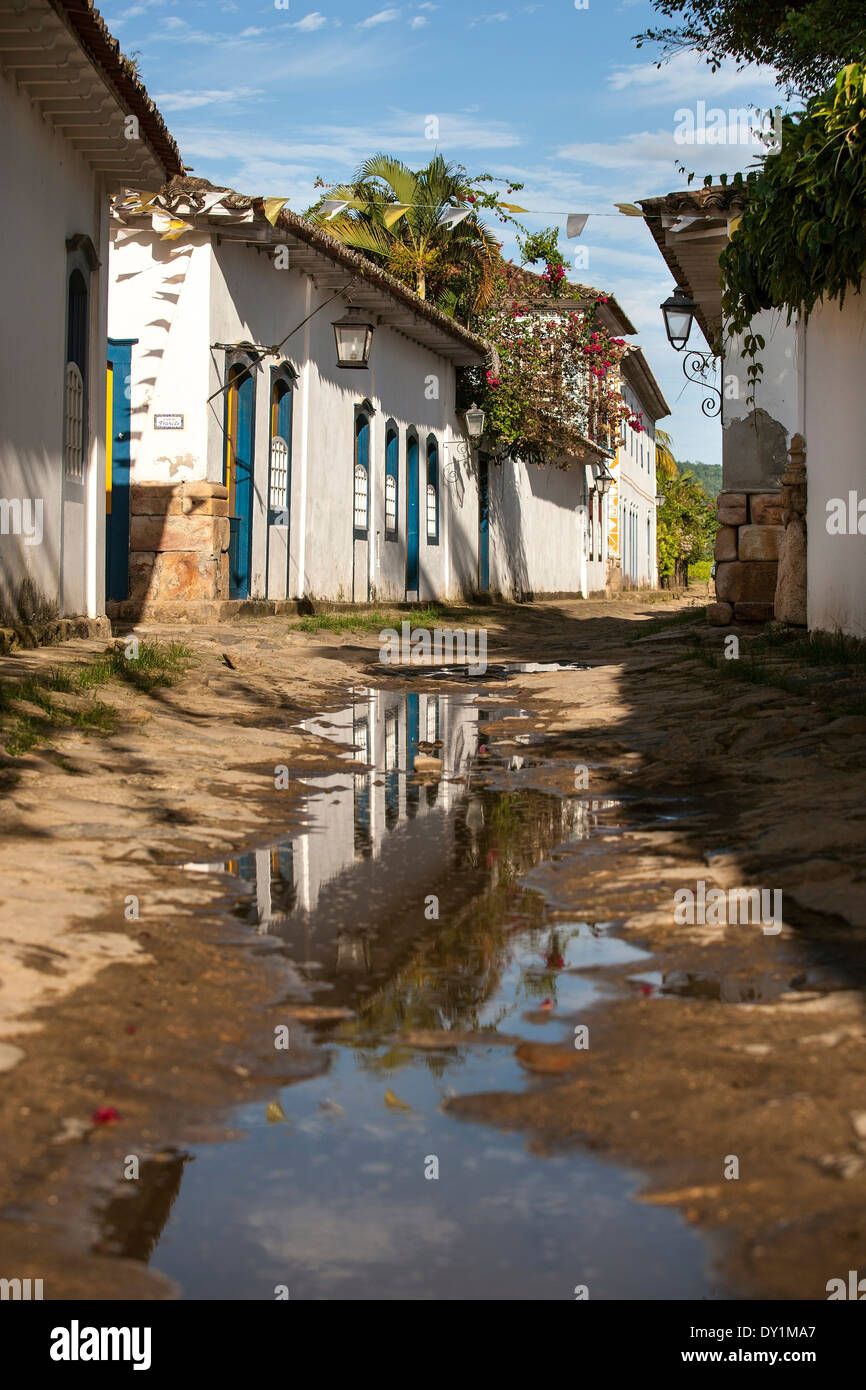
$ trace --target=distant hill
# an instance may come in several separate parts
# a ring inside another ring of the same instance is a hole
[[[720,493],[722,486],[722,466],[689,461],[678,461],[678,466],[681,474],[688,472],[693,474],[704,490],[711,498],[716,498]]]

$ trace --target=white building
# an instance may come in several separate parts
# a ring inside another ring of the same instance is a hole
[[[723,443],[723,489],[719,499],[720,530],[716,541],[716,604],[710,606],[709,620],[725,626],[732,621],[778,619],[866,639],[866,467],[863,460],[866,402],[862,385],[866,360],[866,312],[863,293],[849,293],[844,303],[821,301],[806,319],[796,318],[788,325],[784,310],[763,311],[755,317],[751,329],[765,340],[758,354],[764,371],[751,402],[747,366],[738,344],[724,339],[718,261],[730,237],[731,223],[743,213],[749,189],[730,186],[641,201],[648,223],[671,272],[696,303],[695,318],[708,346],[720,352]]]
[[[610,513],[610,537],[609,550],[611,587],[654,588],[658,583],[656,532],[656,502],[655,433],[657,422],[671,412],[641,349],[636,347],[629,350],[621,364],[623,399],[634,417],[642,417],[643,430],[635,430],[624,422],[615,463],[611,465],[614,481],[608,498]]]
[[[626,426],[622,433],[623,445],[600,428],[597,437],[586,437],[580,455],[541,466],[507,460],[490,471],[491,588],[510,597],[575,596],[587,597],[617,586],[619,462],[632,437],[646,440]],[[623,377],[634,382],[646,414],[659,418],[669,411],[641,352],[634,348],[623,360]],[[578,312],[596,302],[596,292],[571,284],[572,297],[544,300],[531,311],[545,316]],[[596,303],[597,319],[612,335],[635,334],[634,326],[612,295]],[[629,507],[633,496],[644,506],[643,474],[628,473]],[[652,515],[652,557],[654,565],[655,493],[653,467],[649,498]],[[540,278],[523,269],[520,277],[537,285]],[[615,479],[606,492],[601,482],[607,472]],[[649,575],[652,567],[643,561],[640,573]],[[636,363],[628,372],[626,365],[636,353]],[[481,491],[484,496],[485,475],[482,470]]]
[[[463,419],[455,410],[456,367],[485,360],[486,345],[392,277],[297,215],[191,178],[173,182],[164,205],[181,227],[176,240],[164,240],[167,213],[126,203],[114,221],[111,257],[110,335],[129,349],[129,415],[131,504],[129,588],[120,575],[111,596],[125,617],[154,613],[196,616],[190,602],[311,597],[354,602],[457,597],[478,588],[478,494]],[[346,316],[348,303],[373,330],[367,369],[338,366],[333,323]]]
[[[3,296],[5,321],[0,377],[0,619],[28,621],[60,614],[97,616],[104,612],[106,474],[105,453],[109,194],[127,182],[152,190],[182,169],[178,152],[155,108],[88,0],[0,0],[0,179],[7,205],[3,221]]]

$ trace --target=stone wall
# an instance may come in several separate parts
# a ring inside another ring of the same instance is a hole
[[[179,483],[133,483],[131,489],[129,598],[123,608],[134,608],[144,617],[160,606],[181,601],[208,601],[229,599],[228,545],[229,541],[228,498],[226,486],[204,481],[187,481]]]
[[[719,626],[734,622],[765,622],[773,619],[778,567],[784,533],[781,495],[777,493],[722,492],[718,500],[718,518],[720,525],[715,544],[716,575],[715,580],[717,602],[708,606],[708,621]]]

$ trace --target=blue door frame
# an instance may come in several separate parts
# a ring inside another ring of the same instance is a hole
[[[249,597],[251,566],[253,484],[253,432],[255,389],[253,376],[244,362],[230,366],[230,373],[237,376],[237,384],[226,392],[226,485],[229,490],[230,539],[229,544],[229,597],[235,600]]]
[[[479,455],[479,591],[486,592],[489,588],[489,461],[487,455]]]
[[[419,517],[418,440],[416,436],[410,435],[407,440],[407,553],[406,586],[407,592],[419,592]]]
[[[129,595],[130,482],[131,405],[130,400],[131,350],[137,339],[109,339],[107,355],[111,401],[106,434],[106,598],[118,601],[126,600]]]

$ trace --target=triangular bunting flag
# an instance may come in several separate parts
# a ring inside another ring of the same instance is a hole
[[[286,205],[289,200],[288,198],[272,198],[263,199],[265,214],[266,218],[272,226],[274,226],[281,210]]]

